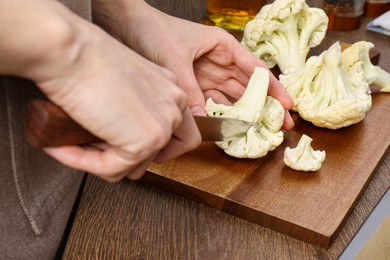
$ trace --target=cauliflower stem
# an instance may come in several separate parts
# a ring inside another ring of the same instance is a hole
[[[241,158],[257,158],[265,156],[268,152],[274,149],[282,143],[283,139],[283,132],[280,130],[282,126],[284,118],[284,109],[279,101],[267,95],[269,80],[269,71],[263,68],[257,67],[250,79],[247,87],[240,99],[231,106],[214,103],[211,98],[206,101],[206,108],[209,116],[225,117],[243,120],[253,122],[259,125],[249,128],[245,136],[236,140],[217,142],[216,144],[228,154],[234,157]]]

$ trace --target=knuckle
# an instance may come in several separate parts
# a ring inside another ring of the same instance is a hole
[[[178,107],[179,107],[180,111],[183,112],[187,109],[188,105],[188,103],[189,99],[187,94],[182,90],[178,88],[175,92],[174,94],[174,98]]]
[[[170,132],[171,127],[164,126],[163,124],[156,124],[150,132],[150,134],[147,142],[146,145],[149,149],[153,149],[153,152],[157,151],[161,149],[170,141],[172,134],[171,130]]]
[[[237,41],[235,37],[231,34],[226,32],[226,30],[220,27],[213,27],[214,31],[215,30],[214,34],[218,37],[221,37],[219,38],[229,41],[233,41],[231,40]]]
[[[147,133],[142,140],[136,141],[124,147],[122,152],[121,152],[120,156],[125,162],[129,168],[141,162],[163,148],[169,142],[172,135],[172,125],[168,125],[168,123],[164,121],[160,122],[156,120],[155,122],[149,122],[149,129],[145,131],[147,131]]]
[[[215,26],[216,27],[212,27],[212,28],[215,32],[213,33],[222,34],[220,35],[225,35],[226,33],[226,32],[223,28]]]

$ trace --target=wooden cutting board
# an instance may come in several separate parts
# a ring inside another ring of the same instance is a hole
[[[285,142],[265,157],[258,159],[238,159],[228,156],[213,143],[204,143],[197,149],[165,164],[152,164],[143,180],[152,184],[215,208],[302,240],[328,248],[332,244],[351,211],[373,175],[376,167],[387,153],[390,142],[390,94],[376,93],[373,97],[373,106],[363,121],[355,125],[340,130],[331,130],[319,128],[297,117],[294,129],[285,133]],[[310,173],[294,171],[284,165],[283,160],[284,149],[288,146],[295,147],[302,134],[306,134],[314,139],[312,145],[315,150],[326,150],[327,156],[322,168],[318,172]]]

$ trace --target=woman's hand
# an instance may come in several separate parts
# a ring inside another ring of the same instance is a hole
[[[128,1],[116,0],[106,1],[94,0],[94,20],[113,35],[138,52],[152,61],[174,72],[179,84],[189,96],[189,105],[193,114],[205,114],[205,99],[212,97],[216,103],[230,104],[232,100],[240,98],[256,66],[266,67],[266,65],[248,51],[231,35],[224,30],[216,27],[202,25],[170,16],[151,7],[142,1]],[[271,72],[271,77],[269,89],[269,94],[279,100],[287,110],[292,109],[293,103],[287,92]],[[289,129],[293,127],[293,121],[286,110],[284,129]]]
[[[26,51],[26,56],[9,55],[8,66],[2,67],[3,72],[32,79],[51,100],[58,105],[83,127],[106,142],[87,147],[73,146],[44,149],[47,153],[65,165],[92,173],[109,181],[117,181],[126,176],[132,179],[140,178],[152,161],[163,162],[195,148],[200,144],[201,138],[189,109],[187,95],[178,85],[173,73],[147,60],[125,46],[94,25],[87,22],[73,14],[54,0],[34,2],[35,12],[30,12],[28,1],[18,1],[24,2],[19,11],[26,9],[26,16],[16,24],[12,17],[8,17],[7,24],[41,29],[46,38],[33,38],[34,32],[17,35],[9,37],[21,37],[30,41],[11,48],[15,54]],[[23,46],[36,46],[32,51],[25,50]],[[47,27],[44,19],[52,19]],[[26,60],[30,52],[34,53]]]

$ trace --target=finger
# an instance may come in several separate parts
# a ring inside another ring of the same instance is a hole
[[[104,142],[100,142],[98,143],[91,143],[85,146],[82,147],[86,148],[97,149],[102,151],[107,149],[111,146]]]
[[[201,142],[201,136],[189,109],[187,109],[183,115],[183,119],[182,123],[174,132],[172,138],[168,144],[159,152],[155,159],[156,162],[164,162],[183,154],[199,146]]]
[[[141,163],[139,164],[133,169],[129,172],[127,173],[126,177],[131,180],[137,180],[141,178],[145,173],[148,167],[153,161],[157,154],[156,152],[154,155],[145,160]]]
[[[243,71],[231,58],[227,60],[223,60],[218,57],[212,57],[212,59],[207,57],[202,57],[194,63],[194,70],[198,80],[199,85],[207,88],[211,88],[208,86],[213,86],[225,81],[229,79],[234,79],[239,82],[240,85],[246,86],[249,80],[250,75]]]
[[[234,79],[230,79],[226,81],[221,85],[217,86],[217,88],[216,89],[228,96],[236,100],[237,100],[242,96],[246,89],[246,85],[242,85],[241,83]]]
[[[274,75],[271,71],[269,71],[270,79],[268,94],[273,97],[279,100],[285,109],[291,109],[293,106],[293,102],[290,96],[284,87]],[[237,52],[242,53],[243,56],[242,59],[236,59],[237,64],[242,67],[245,72],[252,74],[255,67],[263,67],[269,70],[267,66],[260,60],[245,49],[244,50],[236,50]],[[246,55],[243,54],[246,52]],[[249,57],[248,55],[249,52]]]
[[[270,82],[268,92],[269,95],[280,101],[280,102],[285,109],[290,110],[293,106],[293,101],[287,91],[282,84],[278,81],[274,75],[270,72]]]
[[[268,68],[265,63],[255,56],[248,50],[243,47],[240,43],[237,43],[233,49],[233,57],[234,61],[241,70],[249,77],[253,74],[254,70],[255,67],[259,67]]]
[[[282,128],[285,130],[289,130],[293,128],[294,126],[294,122],[288,110],[285,110],[285,115]]]
[[[211,90],[214,89],[224,93],[226,95],[236,100],[240,98],[245,91],[247,82],[246,83],[245,85],[242,84],[234,78],[231,78],[227,77],[220,83],[204,77],[199,79],[199,83],[203,86],[213,86],[212,89],[210,88],[204,88],[204,92],[207,90]]]
[[[183,66],[183,64],[177,64],[179,65],[174,65],[172,69],[176,76],[177,81],[180,87],[185,91],[188,96],[188,106],[190,107],[192,114],[197,115],[205,115],[206,113],[205,104],[205,100],[202,92],[196,78],[195,77],[193,67],[188,65]]]
[[[123,172],[119,172],[115,175],[120,176],[125,176],[130,179],[132,180],[136,180],[142,177],[146,170],[157,154],[156,152],[155,154],[151,156],[142,162],[140,163],[132,169],[127,169]],[[95,150],[100,150],[100,151],[108,149],[109,145],[105,143],[93,143],[82,147],[85,148],[83,149],[90,151]],[[114,182],[115,180],[114,179],[110,180],[110,181]]]
[[[235,48],[234,55],[236,64],[241,67],[244,72],[249,73],[248,75],[252,75],[253,71],[255,67],[263,67],[268,69],[264,62],[263,62],[243,47],[240,44],[240,48]],[[293,102],[290,96],[283,86],[270,71],[270,82],[268,92],[271,96],[279,100],[285,109],[290,110],[293,106]]]
[[[234,105],[233,104],[233,102],[229,99],[224,94],[217,90],[212,89],[212,90],[205,91],[204,94],[206,100],[210,98],[212,98],[213,101],[218,104],[222,104],[230,106]]]
[[[67,146],[63,147],[44,148],[45,152],[63,164],[75,169],[85,171],[91,173],[111,182],[115,182],[121,180],[125,176],[124,173],[130,171],[135,167],[136,163],[131,161],[131,159],[126,160],[123,158],[112,148],[102,151],[95,149],[88,149],[78,146]]]

